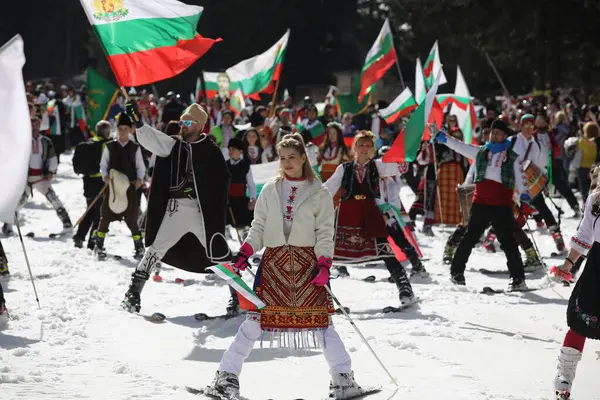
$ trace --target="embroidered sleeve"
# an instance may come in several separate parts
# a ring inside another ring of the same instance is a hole
[[[334,248],[334,237],[335,233],[334,222],[334,214],[333,199],[323,190],[319,190],[319,200],[315,215],[315,254],[317,259],[322,256],[329,258],[333,258]]]
[[[446,146],[458,153],[470,159],[475,159],[479,150],[479,146],[475,146],[470,144],[467,144],[452,137],[447,134],[447,139]]]
[[[259,195],[254,210],[254,216],[246,241],[251,245],[255,252],[257,252],[261,250],[263,246],[263,240],[265,227],[267,219],[267,198],[270,188],[266,185]]]
[[[521,165],[518,159],[518,158],[514,161],[513,165],[515,182],[515,187],[519,194],[519,196],[524,193],[528,193],[528,189],[525,184],[524,179],[523,173],[521,173],[520,169],[520,165]]]
[[[324,184],[325,188],[328,190],[332,197],[337,193],[341,186],[344,173],[344,168],[342,163],[336,169],[334,173]]]
[[[571,248],[574,249],[583,255],[587,255],[594,241],[594,222],[596,221],[596,217],[591,213],[592,205],[598,196],[598,192],[589,196],[586,202],[584,216],[580,223],[577,231],[571,239]],[[600,229],[599,225],[598,229]]]
[[[153,128],[149,125],[145,125],[138,129],[137,130],[137,139],[140,144],[149,151],[161,157],[168,157],[171,151],[176,142],[176,140],[162,132]]]

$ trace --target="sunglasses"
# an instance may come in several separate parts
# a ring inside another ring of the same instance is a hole
[[[185,126],[188,127],[192,126],[193,124],[197,124],[197,122],[189,120],[180,120],[182,121],[178,121],[178,126],[181,127]]]

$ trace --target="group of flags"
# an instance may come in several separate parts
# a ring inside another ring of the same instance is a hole
[[[473,139],[473,130],[477,122],[473,103],[463,76],[458,66],[455,93],[437,95],[438,87],[448,82],[442,68],[437,40],[431,49],[423,67],[419,58],[416,62],[415,85],[415,93],[406,87],[386,108],[379,111],[380,116],[389,124],[396,122],[399,118],[412,113],[409,120],[398,136],[393,145],[383,158],[383,162],[411,162],[415,160],[420,143],[424,140],[429,140],[429,132],[428,125],[433,124],[439,129],[443,123],[444,109],[452,105],[452,113],[456,115],[466,141],[470,143]],[[375,85],[394,64],[398,65],[389,19],[386,19],[380,32],[366,56],[359,81],[357,101],[362,102],[372,91]]]

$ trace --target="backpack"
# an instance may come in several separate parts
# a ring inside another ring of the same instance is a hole
[[[75,149],[74,155],[72,160],[74,172],[77,174],[88,175],[93,175],[100,172],[100,163],[103,151],[104,141],[98,141],[90,140],[78,144]]]

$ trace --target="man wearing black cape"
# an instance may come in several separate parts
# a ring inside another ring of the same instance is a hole
[[[208,273],[206,267],[231,259],[231,254],[224,235],[227,211],[227,200],[230,175],[221,151],[208,135],[201,133],[207,119],[207,113],[197,104],[193,104],[183,111],[179,123],[182,136],[169,136],[142,122],[135,103],[126,102],[126,112],[136,124],[138,142],[156,157],[148,204],[145,236],[146,250],[144,257],[133,274],[131,284],[122,303],[123,308],[131,312],[140,312],[140,294],[153,269],[162,261],[177,268],[196,273]],[[232,292],[232,301],[237,312],[237,297]]]

